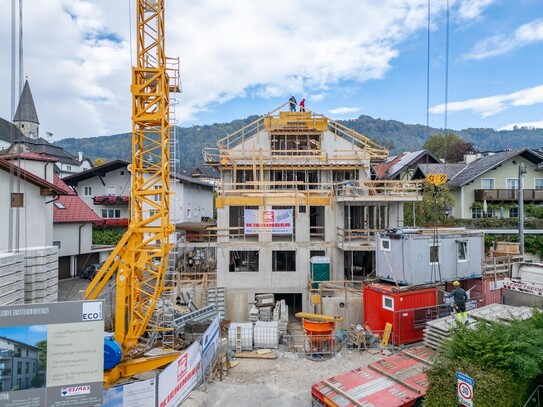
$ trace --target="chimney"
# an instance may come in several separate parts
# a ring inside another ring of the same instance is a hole
[[[53,141],[53,133],[49,132],[46,132],[46,140],[47,142],[52,143]]]
[[[81,162],[83,161],[83,152],[79,151],[81,152],[78,152],[78,161]]]
[[[464,163],[466,164],[470,164],[475,161],[479,158],[481,157],[481,155],[477,153],[471,153],[469,154],[465,154],[464,157]]]

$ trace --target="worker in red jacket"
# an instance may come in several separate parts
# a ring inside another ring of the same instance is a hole
[[[302,99],[299,104],[299,111],[301,112],[305,112],[305,98],[302,98]]]

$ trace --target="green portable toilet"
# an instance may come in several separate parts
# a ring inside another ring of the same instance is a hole
[[[310,275],[313,282],[313,288],[318,288],[318,282],[330,280],[330,259],[325,256],[314,256],[310,258]]]

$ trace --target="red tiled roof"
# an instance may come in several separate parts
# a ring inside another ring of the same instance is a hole
[[[53,208],[53,223],[60,223],[85,222],[93,222],[102,220],[102,218],[95,213],[62,179],[55,174],[54,182],[56,187],[65,191],[66,191],[66,196],[62,196],[55,202],[59,202],[65,208],[60,208],[55,204]]]
[[[53,222],[56,223],[89,222],[101,221],[103,219],[95,213],[78,195],[70,195],[68,196],[62,196],[56,201],[62,204],[65,209],[62,209],[54,205],[53,210]]]
[[[388,171],[393,165],[399,161],[404,154],[400,154],[395,157],[391,160],[386,162],[375,165],[374,166],[375,172],[376,170],[376,175],[377,179],[382,179],[387,176]]]

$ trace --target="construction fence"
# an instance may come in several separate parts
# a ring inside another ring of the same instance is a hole
[[[135,405],[144,405],[150,407],[178,407],[194,388],[205,381],[216,367],[217,362],[220,358],[221,345],[220,319],[218,313],[209,326],[199,339],[182,352],[178,358],[157,375],[151,379],[127,383],[104,390],[104,401],[103,406],[112,407],[125,407]]]

